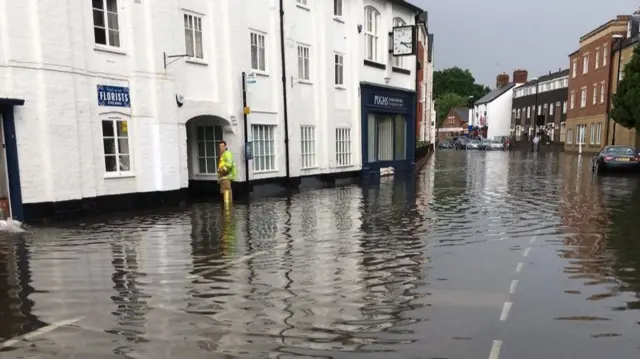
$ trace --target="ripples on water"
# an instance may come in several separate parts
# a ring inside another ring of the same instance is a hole
[[[638,178],[593,178],[583,162],[569,155],[443,151],[413,180],[382,179],[380,185],[303,191],[288,199],[270,199],[247,206],[236,204],[230,213],[221,211],[218,204],[197,204],[182,212],[145,215],[70,228],[41,228],[26,236],[0,238],[0,341],[23,334],[64,319],[82,317],[81,321],[36,340],[28,352],[33,355],[54,352],[61,356],[100,357],[114,354],[126,357],[205,357],[213,352],[231,357],[307,356],[312,357],[339,357],[357,353],[388,358],[390,352],[402,353],[404,345],[428,341],[413,330],[429,319],[429,252],[453,248],[471,248],[504,238],[518,240],[538,231],[564,261],[564,276],[580,281],[571,288],[563,288],[562,294],[594,301],[615,299],[615,310],[640,309],[638,279],[640,246],[634,236],[640,230]],[[583,294],[584,286],[595,286],[598,293]],[[16,348],[3,348],[10,353]]]

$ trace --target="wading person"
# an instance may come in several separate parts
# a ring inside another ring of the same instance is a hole
[[[231,152],[228,150],[225,141],[221,141],[219,144],[220,156],[218,164],[218,180],[220,187],[220,189],[225,207],[230,205],[232,201],[232,193],[231,182],[235,179],[236,169]]]

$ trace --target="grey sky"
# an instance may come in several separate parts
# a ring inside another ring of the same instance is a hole
[[[409,0],[429,12],[429,31],[435,34],[434,58],[436,70],[454,66],[470,69],[477,81],[491,87],[495,86],[495,78],[498,73],[505,72],[511,75],[514,69],[521,68],[528,70],[530,78],[569,66],[568,54],[578,49],[580,36],[601,25],[620,14],[630,14],[637,9],[640,2],[636,0],[537,0],[532,1],[516,0]]]

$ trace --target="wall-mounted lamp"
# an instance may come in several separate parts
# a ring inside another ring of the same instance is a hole
[[[363,25],[362,24],[358,24],[357,26],[357,30],[359,34],[362,32]]]

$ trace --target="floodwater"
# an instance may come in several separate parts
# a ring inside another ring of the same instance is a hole
[[[223,212],[218,204],[198,204],[179,212],[132,215],[54,228],[35,228],[23,236],[0,236],[0,358],[491,358],[528,358],[638,359],[640,350],[640,177],[592,177],[587,159],[565,154],[452,151],[439,151],[414,180],[384,178],[379,185],[302,191],[288,199],[270,199],[246,205],[236,204],[231,212]]]

